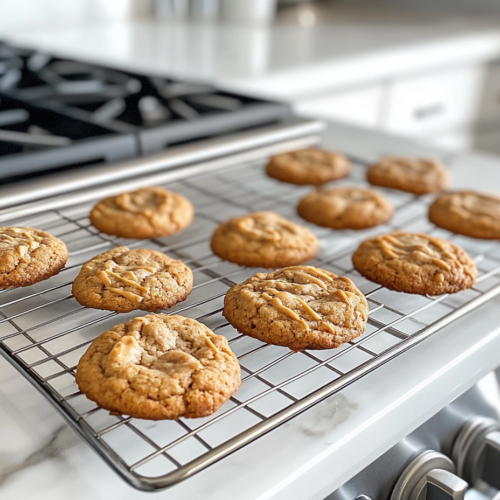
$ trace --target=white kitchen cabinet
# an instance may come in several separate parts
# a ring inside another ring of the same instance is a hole
[[[481,65],[472,67],[458,68],[449,70],[396,81],[390,84],[387,107],[383,122],[383,128],[388,131],[400,134],[415,136],[423,136],[476,122],[483,88],[483,82],[485,71]]]
[[[486,66],[485,71],[484,84],[478,110],[478,122],[486,124],[500,124],[500,62],[496,62]]]
[[[500,129],[492,130],[487,132],[483,132],[475,136],[473,143],[472,148],[497,155],[500,155]]]
[[[337,92],[333,94],[300,101],[294,103],[294,109],[296,113],[300,115],[321,118],[369,127],[379,127],[381,123],[380,121],[383,91],[383,84],[360,88],[353,90]]]
[[[474,148],[475,136],[474,131],[467,127],[456,130],[446,131],[441,133],[418,138],[419,142],[426,145],[449,151],[458,152],[466,151]]]

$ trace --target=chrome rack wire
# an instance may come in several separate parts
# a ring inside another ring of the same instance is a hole
[[[120,239],[99,233],[89,222],[88,215],[93,202],[66,206],[7,221],[2,225],[27,225],[48,231],[64,240],[71,254],[67,266],[58,276],[27,288],[0,291],[0,353],[44,395],[79,435],[119,474],[134,487],[145,490],[159,490],[183,480],[240,448],[424,340],[449,323],[461,317],[500,293],[500,245],[496,242],[474,240],[437,229],[427,221],[426,214],[429,197],[418,197],[403,192],[381,189],[396,207],[396,215],[387,225],[361,231],[334,231],[307,224],[296,216],[295,208],[298,200],[311,189],[282,184],[263,175],[263,161],[254,161],[179,179],[179,174],[164,186],[187,195],[194,203],[197,215],[193,225],[178,235],[142,241]],[[202,419],[154,422],[113,415],[101,409],[79,392],[74,380],[76,363],[94,338],[112,326],[142,313],[119,314],[80,307],[71,294],[71,284],[82,264],[97,254],[122,244],[161,250],[174,257],[181,259],[193,269],[195,282],[193,292],[186,301],[169,310],[169,314],[180,313],[203,322],[214,331],[227,337],[241,364],[243,382],[241,388],[216,414]],[[222,317],[223,298],[228,288],[259,271],[224,262],[210,252],[210,236],[218,223],[231,217],[257,210],[272,210],[309,226],[321,240],[321,252],[310,264],[350,277],[366,295],[370,306],[368,328],[363,336],[335,350],[294,352],[238,334]],[[465,248],[477,261],[479,276],[476,285],[469,291],[436,297],[416,296],[392,292],[366,280],[353,269],[350,256],[360,242],[370,236],[396,229],[414,230],[448,238]],[[365,165],[356,162],[351,177],[335,184],[365,186]]]

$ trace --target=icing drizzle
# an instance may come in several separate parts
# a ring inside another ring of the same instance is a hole
[[[104,269],[99,272],[95,277],[96,280],[104,284],[109,290],[122,296],[133,302],[142,302],[145,295],[149,291],[148,287],[141,284],[144,279],[150,275],[155,273],[156,269],[151,266],[120,266],[111,260],[107,260],[104,265]],[[113,285],[111,278],[127,285],[138,289],[140,293],[134,293],[130,291],[126,291]],[[140,280],[135,272],[144,270],[145,274]]]
[[[44,237],[32,234],[27,230],[23,228],[14,227],[4,228],[4,233],[0,234],[0,243],[3,243],[15,249],[19,257],[20,262],[27,262],[31,260],[30,253],[38,248]]]
[[[443,242],[437,238],[426,235],[413,235],[410,233],[397,232],[395,233],[381,236],[377,238],[385,255],[391,258],[410,257],[415,257],[420,260],[426,260],[432,262],[447,271],[451,270],[453,264],[460,269],[464,268],[459,261],[450,251],[446,249]],[[406,241],[400,237],[408,236]],[[431,247],[431,245],[439,249],[437,251]]]
[[[311,286],[321,288],[320,297],[330,297],[336,294],[347,309],[354,309],[356,294],[339,289],[327,292],[327,283],[333,282],[335,278],[340,279],[335,274],[326,272],[311,266],[295,266],[281,270],[287,279],[298,277],[307,283],[293,283],[276,279],[265,280],[262,296],[271,306],[281,313],[290,317],[299,323],[305,331],[311,329],[309,322],[311,318],[332,333],[336,333],[333,326],[328,322],[324,318],[319,312],[314,310],[307,302],[300,297],[300,292]],[[347,321],[348,326],[350,322],[350,316]],[[265,276],[258,273],[258,277]]]

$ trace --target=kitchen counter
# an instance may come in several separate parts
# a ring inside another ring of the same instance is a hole
[[[316,13],[320,22],[311,29],[287,20],[286,16],[273,26],[231,26],[222,24],[154,21],[127,21],[79,25],[53,25],[36,29],[4,28],[0,37],[19,44],[41,48],[61,54],[125,68],[173,75],[185,78],[207,80],[227,88],[283,99],[311,96],[329,90],[350,88],[389,78],[451,66],[485,62],[500,57],[500,18],[462,17],[457,14],[423,14],[384,9],[370,11],[342,8]]]
[[[118,499],[125,500],[153,498],[175,500],[198,499],[237,500],[308,498],[320,500],[367,465],[497,366],[500,349],[500,327],[497,320],[500,302],[498,298],[460,321],[460,329],[452,324],[434,336],[294,419],[211,467],[167,491],[152,493],[138,492],[127,485],[106,466],[73,432],[37,391],[4,361],[0,359],[0,499],[58,500]],[[406,154],[426,154],[444,158],[452,169],[455,188],[474,187],[487,190],[500,185],[499,161],[493,157],[442,155],[437,151],[427,150],[407,140],[398,140],[382,134],[337,124],[329,124],[323,143],[370,161],[387,152]]]

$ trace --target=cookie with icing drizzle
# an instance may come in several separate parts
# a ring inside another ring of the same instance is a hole
[[[335,348],[361,335],[365,331],[368,314],[368,307],[365,297],[349,278],[338,276],[328,271],[311,266],[291,266],[269,273],[258,273],[244,282],[231,288],[225,296],[223,316],[240,332],[268,343],[288,347],[295,351],[310,349],[326,349]]]
[[[367,173],[367,180],[373,185],[388,187],[420,195],[443,190],[447,188],[450,182],[450,175],[448,170],[444,165],[437,161],[429,159],[405,157],[385,157],[377,163],[370,167]]]
[[[48,233],[40,230],[26,227],[0,227],[0,289],[13,288],[29,286],[59,273],[68,260],[68,252],[64,242]]]
[[[160,252],[146,249],[130,249],[126,246],[122,246],[97,256],[83,265],[81,270],[73,284],[73,294],[78,302],[87,307],[109,310],[121,313],[137,310],[156,311],[169,308],[186,299],[192,290],[193,276],[191,270],[185,264],[178,260],[172,259]]]
[[[171,235],[183,229],[192,223],[194,216],[194,207],[188,199],[177,193],[166,190],[160,187],[148,187],[132,192],[106,198],[98,202],[91,212],[90,217],[91,223],[99,230],[104,233],[121,237],[143,239]]]
[[[490,239],[500,239],[500,197],[471,191],[464,191],[462,192],[453,192],[440,195],[431,205],[429,209],[429,220],[436,225],[453,232],[475,238]]]
[[[351,168],[350,161],[344,156],[336,152],[319,149],[305,149],[292,152],[276,155],[271,158],[266,168],[267,175],[280,181],[298,185],[320,185],[338,179],[345,177],[350,174]]]
[[[337,229],[363,229],[386,223],[392,217],[394,210],[390,202],[380,194],[373,190],[353,187],[337,187],[313,192],[302,198],[297,209],[300,216],[306,220],[321,226]]]
[[[395,232],[364,241],[358,248],[352,258],[355,268],[366,278],[392,290],[409,293],[435,296],[447,293],[455,293],[469,288],[474,285],[477,274],[476,265],[465,251],[452,243],[442,239],[423,234],[404,232]]]
[[[90,399],[104,409],[137,418],[154,420],[204,417],[213,413],[237,390],[241,383],[240,368],[237,358],[231,351],[225,337],[217,335],[204,325],[195,320],[177,315],[170,316],[159,314],[139,317],[118,325],[96,338],[78,363],[76,381],[80,389]]]
[[[291,221],[273,212],[258,212],[234,218],[220,225],[213,234],[211,242],[212,251],[223,259],[244,266],[254,267],[275,268],[303,263],[315,256],[319,249],[319,242],[315,235],[307,228]]]

